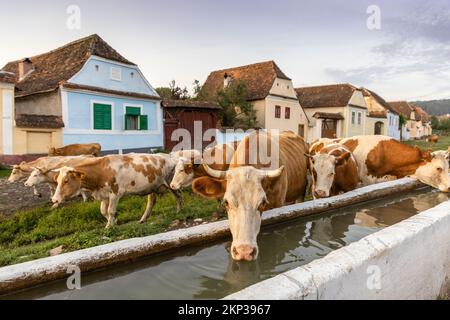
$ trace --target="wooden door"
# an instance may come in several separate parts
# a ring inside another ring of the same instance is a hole
[[[337,120],[333,119],[323,119],[322,122],[322,138],[328,138],[332,139],[337,137],[336,132],[337,134]]]

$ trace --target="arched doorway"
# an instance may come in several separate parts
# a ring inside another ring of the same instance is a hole
[[[383,129],[384,123],[379,121],[380,122],[376,122],[375,125],[374,134],[377,135],[381,135],[383,131]]]

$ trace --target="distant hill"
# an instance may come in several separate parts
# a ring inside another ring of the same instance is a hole
[[[413,102],[425,110],[428,114],[433,115],[440,116],[438,115],[450,114],[450,99],[444,99],[442,100],[421,101],[417,101]]]

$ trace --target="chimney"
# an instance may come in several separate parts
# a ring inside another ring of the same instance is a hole
[[[224,75],[224,86],[225,88],[228,87],[231,81],[232,77],[226,73]]]
[[[27,75],[33,71],[34,71],[34,67],[32,61],[28,58],[26,58],[19,62],[19,81],[22,81]]]

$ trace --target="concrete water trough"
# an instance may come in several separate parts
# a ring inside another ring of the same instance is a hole
[[[120,264],[124,262],[184,247],[210,243],[230,236],[228,221],[222,221],[140,238],[134,238],[83,250],[0,268],[0,295],[39,285],[55,280],[67,278],[67,270],[73,266],[78,266],[82,272],[92,271],[98,269]],[[420,182],[408,178],[375,185],[356,190],[336,197],[306,202],[268,211],[263,214],[263,226],[272,225],[305,216],[315,215],[339,208],[414,190],[423,186]],[[308,297],[325,298],[332,297],[331,291],[319,294],[316,286],[310,287],[306,284],[313,282],[312,277],[301,276],[297,279],[289,274],[302,271],[306,266],[291,271],[288,275],[279,275],[268,282],[263,282],[234,295],[229,298],[243,298],[264,297],[260,293],[269,288],[274,281],[280,281],[279,286],[286,286],[286,290],[278,291],[276,296],[271,288],[271,297],[284,299]],[[373,249],[364,251],[353,258],[353,262],[371,258],[375,259],[375,253],[381,252],[387,246],[374,240],[376,244],[368,245]],[[344,269],[339,271],[339,261],[337,265],[333,265],[334,270],[324,266],[324,272],[331,278],[349,271],[346,264]],[[339,289],[336,298],[347,297]],[[342,249],[347,255],[352,256],[349,248]],[[418,218],[412,221],[412,226],[422,219]],[[330,259],[337,254],[333,253],[324,259]],[[351,249],[361,247],[355,244]],[[315,293],[305,294],[307,290]],[[364,245],[368,240],[362,240]],[[427,218],[428,224],[431,218]],[[303,284],[303,280],[309,280]],[[300,291],[304,287],[306,291]],[[260,292],[258,288],[264,288]]]

